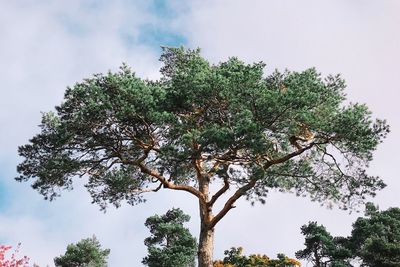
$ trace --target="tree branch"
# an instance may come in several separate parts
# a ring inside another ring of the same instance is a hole
[[[141,189],[143,190],[139,189],[136,189],[132,190],[132,192],[137,193],[143,193],[152,192],[156,192],[160,190],[163,184],[161,183],[160,182],[159,186],[155,187],[157,188],[153,188]]]
[[[224,186],[217,191],[212,197],[211,200],[206,204],[211,208],[216,201],[216,200],[228,190],[230,185],[229,184],[228,177],[229,176],[225,175],[223,180],[224,182]]]
[[[256,185],[257,180],[251,180],[250,182],[236,190],[236,191],[227,201],[224,206],[218,214],[212,219],[208,225],[209,230],[210,229],[214,228],[217,223],[228,213],[228,211],[235,207],[232,205],[242,196],[248,191]]]
[[[203,196],[204,203],[203,204],[208,201],[209,187],[209,180],[210,182],[208,175],[204,173],[202,157],[201,152],[201,145],[200,145],[193,140],[192,144],[194,152],[192,158],[192,164],[195,170],[198,183],[198,190]]]
[[[170,189],[174,190],[185,191],[190,193],[197,197],[197,198],[205,204],[206,204],[205,195],[193,187],[185,185],[178,185],[174,184],[169,181],[164,177],[162,175],[155,171],[150,169],[141,162],[137,165],[140,168],[141,172],[149,175],[155,178],[161,182],[164,187]]]
[[[342,170],[339,164],[336,159],[332,154],[328,153],[326,149],[323,149],[318,146],[316,147],[324,153],[322,158],[323,162],[325,162],[324,157],[326,155],[330,157],[333,161],[336,167],[343,176],[347,176]]]
[[[312,142],[309,145],[299,149],[287,155],[277,159],[270,159],[266,165],[263,169],[267,169],[265,167],[269,167],[270,166],[276,164],[282,163],[292,158],[301,154],[307,150],[311,149],[311,148],[316,145],[325,144],[329,142],[327,141],[323,141],[325,142],[318,142],[320,143]]]
[[[257,181],[254,179],[238,189],[236,191],[227,201],[224,206],[216,216],[212,219],[208,225],[209,229],[212,229],[234,206],[233,204],[242,196],[248,191],[254,187]],[[305,151],[311,149],[315,145],[323,144],[329,142],[327,141],[325,142],[316,143],[314,142],[310,143],[309,145],[287,155],[283,157],[273,160],[269,160],[264,166],[264,170],[275,164],[282,163],[294,157],[299,155]],[[217,195],[222,189],[216,193]]]

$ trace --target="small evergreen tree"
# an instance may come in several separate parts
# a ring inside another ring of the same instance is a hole
[[[362,266],[377,267],[396,267],[400,266],[400,208],[390,208],[384,211],[379,211],[377,207],[368,202],[365,214],[367,217],[359,217],[353,225],[351,240],[352,249],[355,257],[359,257],[362,262]]]
[[[95,236],[91,238],[83,239],[76,244],[71,244],[67,246],[67,250],[65,254],[61,256],[54,258],[54,262],[56,267],[107,267],[107,260],[110,250],[108,249],[102,249],[101,245]]]
[[[301,231],[305,238],[305,249],[297,251],[295,255],[300,259],[304,259],[312,262],[314,267],[347,267],[352,265],[348,262],[352,256],[351,251],[347,247],[348,239],[341,237],[333,237],[326,229],[323,225],[319,225],[315,222],[309,222],[308,224],[301,227]]]
[[[182,225],[190,220],[190,216],[183,213],[183,211],[179,209],[172,209],[162,216],[156,215],[149,217],[144,224],[150,229],[151,236],[145,239],[144,243],[148,248],[148,255],[143,259],[142,263],[150,267],[186,267],[195,265],[195,256],[197,249],[197,243],[195,238],[191,234],[189,230]]]

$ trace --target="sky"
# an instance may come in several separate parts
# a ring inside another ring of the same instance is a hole
[[[147,196],[147,203],[135,206],[125,205],[119,209],[111,208],[104,214],[94,205],[82,185],[84,181],[78,180],[74,189],[53,202],[46,201],[26,183],[18,183],[13,179],[16,175],[16,166],[21,160],[17,154],[17,148],[39,131],[41,112],[50,110],[61,102],[65,88],[93,74],[116,70],[125,61],[140,77],[154,79],[159,77],[161,46],[184,46],[190,48],[200,47],[205,58],[215,63],[236,56],[248,63],[262,60],[267,64],[266,72],[286,69],[300,71],[314,66],[323,75],[341,73],[346,80],[348,101],[366,103],[376,117],[387,119],[391,127],[391,133],[374,154],[368,173],[381,176],[388,186],[372,200],[382,209],[400,206],[399,188],[400,184],[397,174],[400,123],[399,86],[398,79],[400,68],[400,2],[396,0],[294,0],[232,1],[214,0],[190,1],[176,0],[100,1],[0,0],[0,244],[22,244],[20,252],[41,266],[53,266],[53,258],[64,253],[67,245],[95,234],[105,248],[110,248],[109,267],[141,266],[141,260],[147,253],[142,240],[149,235],[144,225],[145,219],[154,214],[161,214],[173,207],[179,207],[193,217],[188,226],[196,236],[199,230],[197,201],[183,193],[162,192]],[[271,193],[265,205],[257,204],[253,207],[243,200],[216,227],[215,258],[222,258],[224,250],[234,246],[243,246],[246,253],[264,253],[272,257],[281,251],[293,257],[295,252],[303,247],[303,238],[300,233],[300,226],[310,221],[319,221],[334,235],[349,235],[353,221],[363,214],[322,207],[306,198],[298,198],[289,194]]]

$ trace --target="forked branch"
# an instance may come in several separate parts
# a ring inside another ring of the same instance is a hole
[[[228,199],[224,206],[214,218],[210,222],[208,226],[211,230],[233,207],[234,209],[234,204],[238,199],[244,195],[255,186],[258,180],[256,179],[252,179],[248,183],[236,190],[234,194]],[[292,158],[301,154],[307,150],[311,149],[313,146],[326,143],[327,142],[318,143],[312,142],[307,146],[286,155],[280,158],[276,159],[269,160],[264,166],[264,170],[268,169],[270,166],[288,161]],[[219,192],[224,190],[225,186],[219,190],[213,197],[214,198]],[[217,199],[220,196],[218,195]],[[210,202],[213,200],[212,198]]]
[[[223,187],[218,190],[212,197],[211,200],[206,204],[210,207],[214,206],[213,205],[221,195],[222,195],[228,190],[230,185],[229,184],[228,177],[226,174],[223,179],[224,183]]]
[[[234,203],[242,196],[248,191],[254,187],[257,181],[255,179],[250,181],[250,182],[236,190],[236,191],[227,201],[224,206],[221,210],[210,222],[208,226],[210,230],[211,229],[214,228],[217,223],[233,208],[234,208]]]

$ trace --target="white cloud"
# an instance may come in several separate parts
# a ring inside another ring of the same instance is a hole
[[[73,0],[72,4],[60,5],[53,2],[44,3],[28,2],[24,5],[13,2],[2,4],[0,20],[1,25],[8,25],[1,29],[2,41],[0,45],[0,49],[2,84],[0,103],[2,110],[0,117],[1,124],[8,126],[0,128],[2,152],[1,157],[8,157],[11,153],[15,155],[15,145],[20,144],[30,137],[32,131],[39,121],[40,115],[39,111],[47,111],[61,101],[63,93],[66,87],[94,73],[105,72],[111,69],[116,69],[123,61],[131,64],[139,75],[148,76],[154,76],[158,68],[158,56],[152,49],[133,42],[129,49],[121,36],[122,31],[128,31],[134,38],[143,23],[150,23],[155,19],[136,6],[125,8],[121,0],[114,5],[107,5],[90,12]],[[13,142],[18,138],[18,143]]]

